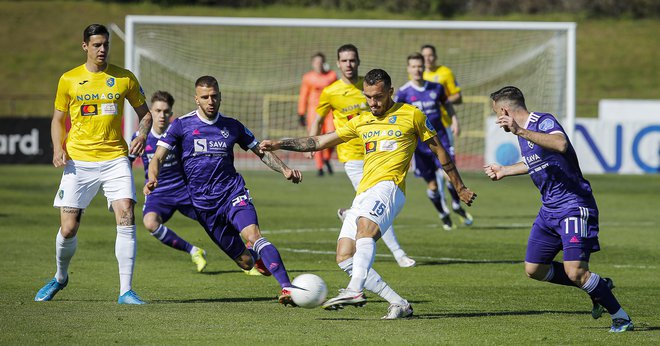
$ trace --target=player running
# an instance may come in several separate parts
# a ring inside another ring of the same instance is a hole
[[[173,248],[190,254],[198,272],[202,272],[207,265],[206,254],[204,250],[189,243],[172,230],[164,225],[173,215],[176,210],[191,219],[197,220],[188,191],[186,187],[181,166],[179,148],[174,148],[166,157],[158,177],[160,188],[144,198],[145,202],[143,210],[143,222],[146,229],[163,244]],[[145,181],[148,181],[148,169],[149,163],[157,148],[157,143],[163,135],[169,124],[174,102],[173,96],[165,91],[157,91],[152,95],[150,109],[154,119],[152,127],[147,138],[144,151],[141,157],[145,172]],[[140,134],[136,132],[133,136],[133,139]]]
[[[197,109],[174,120],[157,144],[157,148],[148,168],[148,179],[143,190],[146,196],[160,188],[159,173],[169,153],[176,148],[180,148],[184,176],[199,222],[213,241],[244,270],[251,270],[257,260],[262,259],[264,264],[281,286],[281,293],[278,299],[284,305],[293,304],[290,294],[290,279],[277,249],[261,235],[257,219],[256,210],[242,176],[235,170],[233,148],[237,144],[244,150],[250,150],[274,171],[282,173],[287,180],[298,183],[302,180],[301,172],[288,168],[275,154],[261,151],[253,134],[238,120],[224,116],[219,111],[221,96],[217,80],[211,76],[202,76],[195,82],[195,98]],[[241,237],[252,244],[252,248],[248,249]]]
[[[355,239],[355,253],[352,259],[352,273],[348,288],[340,290],[340,294],[324,303],[323,307],[327,309],[337,309],[347,305],[361,306],[367,302],[362,290],[385,283],[372,267],[376,250],[375,241],[379,239],[383,232],[388,232],[393,221],[402,208],[405,201],[405,183],[408,167],[419,138],[426,143],[438,158],[465,203],[470,206],[476,195],[464,185],[451,157],[438,141],[435,130],[424,114],[416,107],[406,104],[392,102],[393,90],[390,76],[380,68],[368,72],[364,79],[364,93],[371,111],[362,113],[356,118],[348,122],[333,133],[311,137],[276,141],[265,140],[259,145],[264,150],[314,151],[355,139],[360,140],[365,151],[364,174],[357,189],[356,196],[342,226],[340,239]],[[391,303],[387,315],[382,319],[392,319],[410,317],[414,313],[411,304],[399,297],[400,301]]]
[[[579,287],[592,297],[592,318],[597,319],[603,314],[603,306],[612,316],[611,332],[622,332],[634,330],[634,325],[629,316],[623,309],[611,291],[614,285],[611,279],[603,278],[589,270],[590,254],[600,250],[598,238],[598,210],[590,184],[582,175],[575,151],[565,131],[552,114],[527,111],[523,94],[517,87],[507,86],[491,94],[492,107],[498,117],[497,124],[504,130],[517,136],[523,160],[517,164],[506,166],[491,164],[484,166],[485,173],[494,181],[510,176],[528,174],[541,193],[542,206],[530,232],[525,260],[525,271],[530,278],[562,285]],[[563,263],[552,260],[563,249]]]
[[[449,135],[444,126],[441,117],[441,110],[456,118],[456,113],[451,103],[448,99],[444,88],[441,84],[425,81],[422,77],[424,70],[424,57],[418,53],[407,56],[407,71],[411,80],[398,89],[393,101],[411,104],[423,111],[437,132],[438,139],[442,145],[448,152],[455,163],[454,147],[451,143]],[[415,175],[424,179],[427,183],[427,195],[438,212],[443,224],[443,228],[448,231],[452,230],[453,226],[442,191],[444,182],[444,173],[437,158],[427,145],[420,139],[414,154],[414,169]],[[466,225],[472,225],[472,216],[463,209],[460,205],[453,210],[465,220]]]

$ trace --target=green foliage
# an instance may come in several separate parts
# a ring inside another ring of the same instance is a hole
[[[657,195],[660,183],[656,176],[590,176],[600,209],[602,251],[592,256],[592,270],[615,280],[617,297],[636,322],[637,331],[621,335],[608,334],[609,318],[590,319],[591,302],[581,290],[526,279],[522,265],[528,232],[539,207],[539,195],[527,176],[492,182],[481,175],[464,175],[465,182],[480,195],[470,211],[475,216],[475,226],[446,232],[441,229],[437,215],[426,197],[421,179],[408,178],[406,205],[394,225],[403,248],[419,262],[416,268],[400,269],[380,241],[374,267],[393,288],[414,304],[416,318],[403,321],[380,321],[387,309],[387,303],[371,293],[366,307],[335,312],[280,307],[275,300],[279,287],[272,277],[245,276],[208,238],[198,224],[178,214],[167,224],[184,238],[208,250],[209,265],[205,274],[196,273],[188,255],[163,246],[138,224],[138,249],[134,288],[150,304],[143,306],[117,306],[117,264],[114,256],[115,218],[108,212],[101,192],[83,216],[78,249],[70,267],[70,285],[51,302],[33,303],[34,293],[54,274],[54,241],[59,215],[51,205],[62,171],[48,166],[2,166],[0,185],[3,207],[0,216],[0,238],[4,247],[0,255],[0,344],[212,344],[239,339],[242,344],[397,345],[463,344],[467,345],[552,344],[598,345],[609,344],[631,345],[660,344],[660,300],[658,266]],[[333,253],[339,226],[333,210],[348,205],[354,194],[343,172],[317,179],[309,173],[301,185],[292,185],[273,172],[248,172],[244,175],[255,201],[264,235],[278,247],[292,277],[309,271],[324,278],[331,294],[348,283],[348,277],[335,265]],[[135,170],[138,187],[142,184],[142,170]],[[143,196],[135,210],[140,212]]]

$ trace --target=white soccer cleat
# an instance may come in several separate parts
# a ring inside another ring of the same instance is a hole
[[[402,257],[396,259],[397,262],[400,267],[404,268],[413,267],[416,265],[416,261],[408,256],[407,255],[403,255]]]
[[[342,309],[346,305],[352,305],[356,307],[363,307],[366,303],[366,298],[363,292],[357,292],[347,289],[339,289],[339,295],[326,301],[322,306],[323,309],[330,310],[335,310]]]
[[[411,305],[407,301],[405,305],[396,304],[392,304],[389,306],[387,315],[383,316],[381,319],[387,320],[391,320],[403,318],[410,318],[413,314],[413,309]]]
[[[349,209],[341,208],[337,210],[337,215],[341,222],[344,222],[345,216],[346,218],[346,213],[348,210]]]

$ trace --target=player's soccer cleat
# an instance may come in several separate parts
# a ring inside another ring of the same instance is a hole
[[[141,305],[146,304],[133,290],[129,290],[118,298],[118,304],[135,305]]]
[[[326,167],[329,175],[333,175],[333,169],[331,165],[329,160],[325,160],[327,161],[324,161]]]
[[[330,310],[335,310],[342,309],[346,305],[352,305],[356,307],[363,307],[366,303],[366,297],[363,292],[357,292],[347,289],[339,289],[339,295],[326,301],[322,306],[323,309]]]
[[[36,301],[50,301],[54,297],[56,293],[65,288],[68,284],[68,276],[64,283],[60,283],[54,278],[50,281],[38,291],[34,299]]]
[[[297,306],[293,301],[291,294],[290,288],[282,288],[281,293],[278,297],[278,302],[283,305],[285,306],[290,305],[293,307],[297,307]]]
[[[342,208],[341,208],[337,210],[337,215],[339,219],[343,222],[346,216],[346,213],[348,209]]]
[[[604,307],[597,302],[593,299],[592,298],[592,303],[593,305],[591,313],[593,319],[599,319],[602,315],[604,311]],[[615,286],[612,279],[608,278],[604,278],[602,279],[606,281],[607,286],[611,289],[615,288]]]
[[[264,276],[270,276],[272,275],[261,259],[260,259],[255,262],[253,269],[256,268],[259,273]]]
[[[615,333],[619,333],[629,331],[633,331],[634,329],[634,325],[632,321],[630,320],[625,319],[621,318],[618,318],[613,320],[611,328],[610,328],[609,332]]]
[[[466,226],[471,226],[473,223],[473,218],[471,214],[461,207],[457,208],[459,209],[454,209],[454,212],[458,214],[459,216],[460,221]]]
[[[403,255],[402,257],[396,259],[397,262],[400,267],[405,268],[409,267],[413,267],[416,265],[416,261],[408,256],[407,255]]]
[[[410,318],[413,314],[413,309],[411,305],[407,301],[405,305],[395,304],[390,304],[387,315],[384,316],[380,319],[389,320],[404,318]]]
[[[440,218],[443,224],[443,226],[442,226],[445,231],[451,231],[453,228],[453,224],[449,215],[444,215],[446,216],[440,216]]]
[[[254,267],[250,270],[243,270],[243,271],[246,275],[255,276],[262,276],[262,275],[256,267]]]
[[[198,250],[191,255],[191,259],[192,261],[196,266],[197,271],[199,272],[203,272],[207,265],[206,257],[206,253],[203,249],[199,248],[198,249]]]

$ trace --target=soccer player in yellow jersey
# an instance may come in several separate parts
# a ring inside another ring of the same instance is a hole
[[[83,212],[101,187],[116,218],[116,233],[115,254],[118,262],[120,283],[119,304],[145,304],[131,288],[136,248],[136,229],[133,210],[136,199],[136,194],[128,154],[139,155],[143,150],[145,141],[152,124],[152,117],[141,88],[135,76],[129,71],[108,63],[109,47],[109,32],[103,25],[93,24],[84,29],[82,47],[86,54],[86,63],[63,74],[59,80],[51,129],[53,148],[53,163],[55,167],[65,167],[59,188],[54,200],[54,207],[60,208],[60,228],[56,237],[56,255],[57,271],[54,278],[38,291],[34,301],[49,301],[69,283],[68,267],[77,247],[77,234]],[[128,100],[140,118],[139,133],[128,148],[122,136],[122,119],[124,100]],[[71,120],[71,130],[66,134],[65,121],[67,114]]]
[[[319,129],[324,117],[331,111],[335,128],[341,128],[352,119],[368,109],[366,101],[362,91],[363,78],[358,76],[358,70],[360,62],[358,48],[351,44],[346,44],[337,49],[337,65],[341,72],[341,78],[322,90],[317,110],[317,120],[310,129],[310,136],[320,135]],[[363,174],[364,147],[358,138],[337,145],[338,160],[344,163],[345,172],[356,190]],[[385,243],[392,253],[400,267],[411,267],[415,265],[415,261],[406,254],[399,243],[394,230],[390,229],[383,237]],[[337,263],[343,268],[342,259],[350,258],[354,252],[354,247],[343,244],[340,239],[337,248]],[[345,209],[339,209],[338,214],[343,221]]]
[[[432,45],[426,44],[421,47],[421,53],[424,59],[424,65],[423,79],[443,85],[447,95],[448,101],[453,105],[462,104],[462,96],[461,89],[452,71],[449,67],[442,65],[438,65],[437,61],[436,48]],[[445,198],[443,185],[446,185],[450,193],[452,200],[452,208],[459,216],[465,225],[470,226],[473,222],[472,216],[463,209],[460,204],[460,198],[451,184],[445,184],[445,174],[438,174],[438,178],[440,197],[443,201]],[[454,146],[454,138],[460,136],[460,129],[458,119],[455,111],[450,117],[445,107],[441,107],[441,115],[442,123],[445,128],[450,129],[448,133],[450,145]]]
[[[356,196],[343,224],[340,237],[354,237],[356,250],[353,258],[351,279],[347,288],[342,290],[338,296],[327,301],[323,306],[327,309],[338,309],[346,305],[363,306],[367,301],[362,291],[370,285],[370,281],[383,282],[381,277],[371,268],[375,257],[375,242],[389,227],[403,206],[405,199],[405,180],[409,165],[419,138],[428,145],[441,162],[451,181],[459,192],[462,201],[470,206],[477,195],[465,186],[449,154],[439,142],[433,127],[422,112],[415,107],[407,104],[396,103],[392,100],[393,90],[390,76],[381,69],[370,70],[364,78],[364,93],[371,111],[363,113],[357,118],[332,133],[311,137],[276,141],[264,140],[260,145],[260,149],[269,151],[280,149],[295,151],[314,151],[358,138],[365,149],[364,175],[358,187]],[[390,305],[388,312],[383,319],[393,319],[409,317],[413,314],[412,305],[401,298],[401,301]]]

